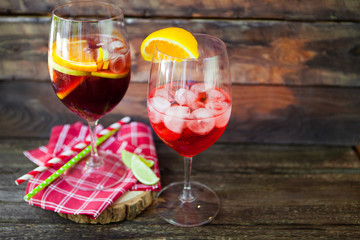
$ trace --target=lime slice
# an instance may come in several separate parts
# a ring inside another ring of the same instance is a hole
[[[134,155],[131,159],[131,169],[133,174],[137,179],[140,182],[146,185],[153,185],[157,183],[160,180],[152,170],[142,161],[140,159],[137,155]]]
[[[107,68],[108,70],[109,64],[109,52],[107,50],[103,50],[103,57],[102,61],[103,61],[102,69],[106,70]]]
[[[104,49],[103,52],[103,56],[102,60],[105,61],[109,60],[109,52],[108,51]]]
[[[49,65],[54,69],[62,73],[63,73],[74,76],[89,76],[90,74],[90,72],[82,71],[75,70],[64,67],[56,63],[50,59],[49,60]]]
[[[110,78],[115,79],[122,78],[128,75],[129,71],[121,73],[115,73],[108,71],[98,71],[96,72],[91,72],[91,75],[94,76],[106,78]]]
[[[129,168],[131,168],[131,160],[133,156],[137,156],[147,167],[152,167],[154,165],[154,161],[146,159],[142,157],[132,153],[123,149],[121,152],[121,158],[125,165]]]

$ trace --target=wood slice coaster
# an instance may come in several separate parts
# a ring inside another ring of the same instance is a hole
[[[125,193],[119,198],[109,207],[102,212],[100,216],[96,219],[92,219],[84,215],[76,215],[57,213],[62,217],[78,223],[105,224],[113,222],[119,222],[125,220],[133,219],[137,216],[148,207],[152,204],[156,196],[157,192],[143,191],[131,191]]]

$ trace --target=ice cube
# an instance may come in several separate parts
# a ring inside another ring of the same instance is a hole
[[[187,101],[187,90],[183,88],[178,89],[175,93],[175,101],[180,105],[185,105]]]
[[[185,123],[186,119],[190,116],[190,110],[188,107],[180,106],[172,106],[166,110],[164,118],[164,123],[167,128],[172,131],[176,133],[182,133],[182,132],[185,127]]]
[[[231,114],[231,107],[232,106],[228,107],[226,111],[223,113],[219,115],[215,118],[215,125],[217,128],[221,128],[226,126],[228,124]]]
[[[159,90],[158,88],[154,94],[156,96],[158,96],[168,99],[168,100],[171,104],[174,100],[174,98],[168,91],[167,92],[165,88],[159,88]]]
[[[92,36],[90,36],[86,38],[88,45],[90,49],[95,49],[99,48],[100,45],[98,44],[102,43],[100,41],[100,37],[96,35]]]
[[[220,91],[212,88],[213,89],[208,89],[206,93],[206,102],[217,101],[225,101],[226,99],[225,95]]]
[[[194,92],[196,96],[200,99],[202,99],[206,98],[206,91],[205,84],[203,83],[197,83],[193,85],[192,85],[190,89],[190,91]]]
[[[163,113],[165,113],[167,109],[171,106],[170,102],[165,98],[158,96],[151,98],[148,103],[148,109],[149,119],[152,123],[156,124],[161,122],[162,120],[163,122]]]
[[[205,108],[205,103],[201,101],[200,101],[196,100],[198,101],[188,102],[188,106],[192,109],[190,110],[194,110],[200,108]]]
[[[108,46],[108,51],[113,52],[120,49],[124,48],[126,46],[122,43],[124,42],[118,41],[115,41],[111,42]]]
[[[192,92],[184,88],[179,88],[175,93],[175,101],[180,105],[188,105],[188,106],[194,103],[197,99],[196,95]]]
[[[122,73],[126,66],[125,56],[120,54],[116,56],[112,56],[109,63],[109,67],[112,72],[117,73]]]
[[[183,88],[183,89],[187,89],[188,91],[188,87],[181,82],[180,82],[174,81],[176,82],[170,82],[167,84],[165,86],[166,91],[168,91],[169,97],[172,97],[173,102],[175,99],[175,97],[176,91]]]
[[[183,88],[184,89],[189,90],[189,88],[186,84],[186,82],[176,81],[172,81],[168,83],[166,87],[167,87],[167,89],[174,92],[174,93],[179,89]]]
[[[215,126],[219,128],[222,127],[226,126],[229,120],[231,112],[231,105],[226,101],[210,101],[212,102],[208,102],[205,104],[205,108],[209,110],[216,118],[215,119],[216,121]]]
[[[196,120],[189,120],[187,123],[187,127],[193,132],[200,135],[205,135],[207,134],[214,128],[215,124],[215,119],[214,119],[212,114],[208,109],[204,108],[198,108],[191,113],[191,117],[189,118],[193,118]]]

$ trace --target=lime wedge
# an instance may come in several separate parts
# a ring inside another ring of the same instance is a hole
[[[105,61],[108,61],[109,59],[109,52],[108,51],[104,49],[103,52],[103,59],[101,60]]]
[[[133,174],[137,179],[140,182],[146,185],[153,185],[157,183],[160,180],[152,170],[142,161],[140,159],[137,155],[133,155],[131,159],[131,169]]]
[[[125,165],[129,168],[131,168],[131,160],[133,156],[136,156],[143,162],[146,166],[151,168],[154,164],[154,161],[146,159],[140,156],[138,156],[137,155],[123,149],[121,152],[121,158]]]
[[[109,62],[109,52],[105,50],[103,50],[103,64],[102,69],[106,70],[107,68],[108,70]]]

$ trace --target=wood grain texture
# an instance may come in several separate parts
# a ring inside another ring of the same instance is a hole
[[[356,0],[348,0],[338,1],[326,0],[321,2],[314,0],[301,1],[293,0],[269,0],[265,1],[259,0],[226,0],[220,1],[198,0],[185,0],[181,1],[163,0],[154,0],[150,1],[144,0],[131,1],[121,0],[104,0],[119,6],[124,9],[126,16],[148,17],[195,18],[254,19],[304,20],[339,20],[360,20],[359,11],[360,13],[360,3]],[[65,0],[57,0],[53,1],[49,0],[4,0],[0,2],[0,14],[8,15],[19,14],[31,14],[48,15],[55,6],[69,2]]]
[[[85,224],[107,224],[127,220],[131,220],[135,218],[150,206],[155,198],[156,194],[155,192],[140,191],[136,192],[127,192],[116,200],[111,206],[107,208],[102,212],[98,218],[92,219],[84,215],[76,215],[60,213],[58,214],[62,217],[75,222]]]
[[[82,225],[62,218],[53,212],[30,206],[22,200],[25,186],[16,186],[13,182],[16,177],[30,169],[33,165],[22,154],[23,150],[31,149],[47,142],[46,140],[30,139],[0,139],[0,183],[0,235],[1,239],[14,238],[62,239],[67,238],[139,238],[156,239],[160,238],[175,239],[206,239],[210,236],[214,238],[236,239],[240,236],[246,236],[251,239],[265,238],[270,239],[292,238],[307,239],[317,238],[336,239],[356,239],[360,237],[359,225],[360,197],[360,161],[352,148],[348,147],[247,145],[218,143],[194,158],[192,179],[206,184],[214,189],[219,195],[222,205],[219,215],[210,224],[197,228],[181,228],[170,225],[157,216],[151,206],[134,219],[115,224],[101,225]],[[155,142],[160,166],[161,179],[163,186],[182,179],[182,158],[163,143]]]
[[[354,146],[360,144],[360,92],[360,88],[300,87],[270,86],[251,86],[233,85],[233,103],[232,115],[227,129],[219,141],[224,142],[281,144],[332,145]],[[0,82],[0,137],[4,138],[13,137],[48,137],[51,129],[54,125],[72,123],[82,120],[67,109],[55,95],[49,82],[19,82]],[[131,83],[129,88],[122,102],[110,113],[101,119],[100,123],[107,126],[126,115],[130,116],[135,120],[149,123],[147,115],[146,100],[147,83]]]
[[[171,26],[176,26],[185,28],[192,32],[203,32],[220,37],[227,44],[231,66],[232,80],[234,84],[302,85],[313,86],[317,85],[340,86],[360,86],[359,77],[360,79],[360,23],[319,23],[268,21],[186,20],[157,20],[130,18],[127,21],[132,54],[132,82],[146,82],[149,74],[150,63],[143,60],[139,52],[141,43],[146,36],[156,30]],[[0,54],[7,57],[0,58],[0,80],[15,80],[48,81],[49,77],[47,66],[47,44],[50,25],[49,18],[20,18],[15,21],[11,18],[0,18]]]
[[[50,27],[50,13],[53,7],[68,0],[0,0],[0,217],[0,239],[225,239],[360,239],[360,149],[352,146],[360,146],[360,0],[265,0],[234,0],[230,1],[190,0],[177,1],[167,0],[104,0],[122,6],[125,12],[132,53],[132,78],[129,90],[120,104],[100,121],[105,127],[127,114],[137,121],[148,123],[146,108],[146,86],[150,64],[142,60],[139,50],[142,40],[150,33],[161,28],[172,26],[183,27],[192,32],[204,32],[220,37],[228,45],[233,85],[233,111],[229,125],[223,136],[212,146],[193,159],[192,180],[201,182],[213,188],[218,194],[222,203],[219,215],[207,225],[193,228],[179,228],[164,222],[150,206],[135,218],[130,217],[125,221],[103,225],[80,224],[61,217],[56,213],[30,206],[22,200],[26,185],[15,186],[14,180],[35,167],[22,153],[47,143],[51,128],[55,125],[75,122],[80,120],[59,102],[51,88],[47,68],[47,44]],[[155,136],[155,141],[163,186],[183,179],[183,159]]]

